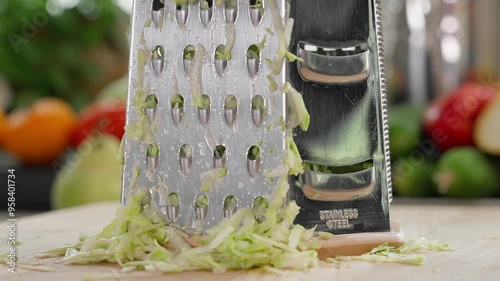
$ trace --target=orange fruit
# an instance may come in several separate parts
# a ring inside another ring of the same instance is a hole
[[[77,121],[77,116],[73,109],[64,101],[56,98],[45,98],[37,100],[31,107],[21,109],[13,112],[6,117],[3,141],[3,148],[24,164],[33,165],[40,165],[49,164],[59,158],[64,151],[68,143],[70,136],[76,125]]]

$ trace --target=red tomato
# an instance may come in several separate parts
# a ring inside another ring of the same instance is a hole
[[[103,133],[115,136],[119,139],[123,138],[126,115],[126,105],[121,102],[114,102],[110,103],[99,103],[93,104],[86,108],[81,112],[78,124],[71,137],[71,142],[72,146],[76,147],[84,140],[88,137],[96,133]]]
[[[478,82],[466,82],[453,92],[448,95],[439,98],[430,104],[424,115],[424,127],[427,134],[436,144],[439,150],[443,152],[453,147],[468,146],[474,145],[473,136],[473,129],[475,119],[488,102],[495,96],[496,92],[495,88]]]

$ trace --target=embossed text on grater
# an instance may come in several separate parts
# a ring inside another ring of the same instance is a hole
[[[266,179],[265,172],[280,165],[285,144],[283,126],[286,108],[284,95],[270,92],[267,76],[270,70],[264,59],[273,59],[277,56],[278,38],[273,33],[273,19],[268,8],[260,6],[260,1],[242,0],[226,1],[222,3],[212,1],[178,4],[174,1],[135,0],[133,9],[127,125],[124,148],[123,192],[122,199],[124,203],[132,188],[143,188],[149,190],[156,205],[169,223],[199,230],[209,227],[235,212],[237,208],[251,207],[255,198],[272,195],[274,184]],[[140,118],[141,110],[147,115],[144,130],[150,130],[151,134],[138,140],[130,137],[131,129]],[[284,16],[284,1],[277,1],[282,16]],[[277,82],[281,86],[285,78],[282,73]],[[146,105],[138,109],[137,104],[147,100]]]

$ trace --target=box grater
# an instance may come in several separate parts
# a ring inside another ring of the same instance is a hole
[[[389,231],[389,205],[391,197],[388,142],[379,3],[373,0],[264,0],[189,1],[185,0],[135,0],[133,8],[127,126],[127,132],[124,142],[124,161],[122,203],[135,188],[149,189],[155,208],[164,215],[165,221],[180,228],[201,231],[232,215],[240,208],[260,206],[273,192],[276,183],[269,179],[269,173],[281,165],[285,148],[290,109],[284,89],[288,83],[301,93],[312,120],[307,131],[293,130],[293,136],[304,162],[304,174],[289,177],[290,184],[289,199],[297,201],[301,210],[296,222],[308,227],[317,226],[318,230],[342,233]],[[298,56],[298,60],[285,62],[281,47],[288,47],[289,57]],[[290,38],[286,31],[291,27],[288,15],[295,20]]]

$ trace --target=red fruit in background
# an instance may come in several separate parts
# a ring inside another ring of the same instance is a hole
[[[77,126],[71,137],[71,145],[76,147],[84,140],[88,137],[96,133],[103,133],[115,136],[119,139],[123,138],[126,115],[126,104],[122,102],[112,102],[110,103],[99,103],[93,104],[86,108],[81,112]]]
[[[424,114],[424,128],[427,134],[436,144],[439,150],[442,152],[454,147],[469,146],[474,146],[473,134],[474,122],[478,115],[485,106],[496,94],[496,89],[492,86],[475,81],[471,81],[463,84],[456,90],[448,95],[439,98],[431,103]]]

